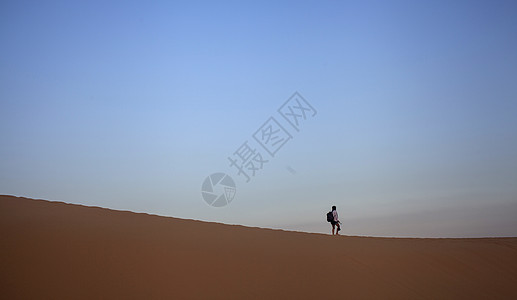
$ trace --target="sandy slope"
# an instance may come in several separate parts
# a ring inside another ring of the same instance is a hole
[[[129,299],[323,299],[327,298],[344,299],[517,299],[517,238],[461,239],[414,239],[351,237],[334,237],[327,235],[287,232],[178,219],[7,196],[0,196],[0,291],[2,299],[77,299]]]

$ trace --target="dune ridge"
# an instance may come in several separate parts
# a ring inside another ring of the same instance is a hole
[[[461,239],[383,238],[340,236],[255,228],[189,220],[10,196],[0,196],[0,250],[1,294],[3,299],[272,299],[319,299],[331,297],[340,299],[517,299],[517,238],[471,238]]]

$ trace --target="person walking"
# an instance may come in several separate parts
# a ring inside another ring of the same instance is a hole
[[[337,209],[336,211],[336,206],[332,206],[332,211],[333,220],[331,221],[332,229],[332,235],[339,235],[340,227],[340,222],[338,216]],[[335,231],[336,226],[337,226],[337,230]]]

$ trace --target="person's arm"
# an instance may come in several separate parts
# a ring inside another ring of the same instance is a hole
[[[333,212],[334,221],[337,222],[339,222],[338,215],[337,211],[335,209]]]

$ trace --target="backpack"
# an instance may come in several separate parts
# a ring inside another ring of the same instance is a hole
[[[327,222],[330,222],[334,221],[334,218],[332,210],[331,212],[328,212],[327,215]]]

